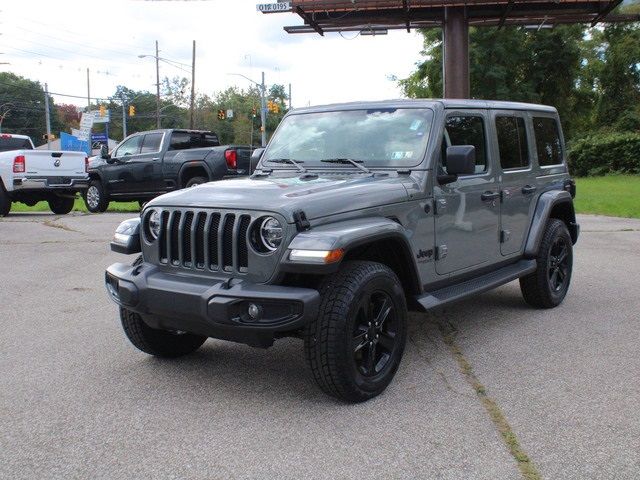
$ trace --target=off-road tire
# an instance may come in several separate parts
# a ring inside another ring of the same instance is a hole
[[[108,209],[109,203],[109,198],[100,180],[92,180],[89,185],[88,189],[83,193],[83,197],[87,210],[92,213],[103,213]],[[97,195],[97,201],[95,198],[93,195]]]
[[[197,177],[193,177],[189,179],[185,185],[185,188],[190,188],[201,184],[206,183],[209,181],[206,177],[198,176]]]
[[[5,190],[1,180],[0,183],[0,218],[8,215],[11,209],[12,201],[11,199]]]
[[[75,203],[75,198],[69,197],[56,197],[48,199],[48,204],[50,209],[54,214],[63,215],[67,214],[72,211]]]
[[[306,328],[304,334],[304,345],[306,361],[318,386],[326,393],[347,402],[361,402],[372,398],[383,392],[393,378],[400,363],[406,340],[406,327],[407,309],[405,296],[400,282],[394,272],[383,264],[367,261],[351,261],[344,264],[338,273],[325,277],[319,288],[321,300],[317,316]],[[391,301],[394,311],[395,338],[393,350],[383,368],[372,377],[363,375],[356,363],[354,350],[355,330],[361,318],[359,305],[362,300],[381,292]]]
[[[550,219],[547,223],[536,259],[537,267],[536,271],[520,279],[520,288],[525,301],[530,305],[536,308],[552,308],[557,306],[564,300],[570,284],[573,260],[572,240],[569,232],[564,222],[557,219]],[[550,276],[553,270],[552,257],[552,250],[559,241],[567,247],[566,271],[562,287],[557,292],[552,288]]]
[[[129,340],[135,347],[144,352],[151,355],[160,357],[171,358],[179,357],[196,351],[205,341],[207,337],[184,332],[174,332],[152,328],[146,324],[138,314],[121,307],[120,312],[121,322],[125,333]]]

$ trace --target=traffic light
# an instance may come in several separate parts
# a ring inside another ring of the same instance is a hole
[[[134,105],[130,105],[129,108],[129,116],[131,117],[135,116],[136,112],[135,106]]]
[[[106,114],[106,107],[104,105],[100,105],[99,108],[99,115],[100,117],[104,117]]]
[[[226,118],[226,114],[225,110],[221,109],[218,110],[218,115],[217,115],[219,120],[224,120]]]
[[[51,141],[56,139],[54,138],[56,138],[54,134],[43,134],[42,137],[43,140],[49,140]]]
[[[258,108],[254,107],[252,109],[252,117],[254,117],[254,119],[257,115],[257,109]]]

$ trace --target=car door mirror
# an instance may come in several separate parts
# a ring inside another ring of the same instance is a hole
[[[100,156],[101,158],[106,160],[110,159],[110,156],[108,150],[108,146],[103,144],[102,144],[100,148]]]
[[[475,150],[475,146],[471,145],[459,145],[448,147],[446,151],[445,165],[446,167],[446,174],[437,176],[440,184],[450,183],[457,180],[458,176],[463,175],[475,174],[475,168],[476,159]]]
[[[254,172],[264,152],[265,148],[261,147],[256,149],[252,152],[252,154],[250,160],[250,168],[251,172]]]

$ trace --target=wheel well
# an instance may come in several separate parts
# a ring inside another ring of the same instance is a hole
[[[195,177],[203,177],[208,179],[209,175],[206,169],[202,166],[195,166],[189,167],[184,169],[181,175],[181,180],[180,185],[184,188],[189,180]]]
[[[553,218],[558,219],[563,221],[567,227],[574,243],[577,241],[577,231],[575,213],[573,205],[571,202],[566,201],[554,205],[550,213],[549,218]]]
[[[391,268],[398,277],[401,283],[406,295],[416,295],[420,293],[420,284],[413,263],[409,247],[402,240],[394,238],[388,238],[375,241],[362,245],[356,247],[348,251],[343,261],[356,260],[366,260],[381,263]]]

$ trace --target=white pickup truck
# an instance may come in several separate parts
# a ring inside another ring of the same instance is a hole
[[[88,159],[84,152],[36,150],[29,136],[9,134],[0,134],[0,217],[5,216],[10,212],[12,202],[21,202],[31,206],[40,201],[47,201],[52,212],[58,214],[66,214],[72,210],[76,194],[87,190],[89,179],[87,172]]]

